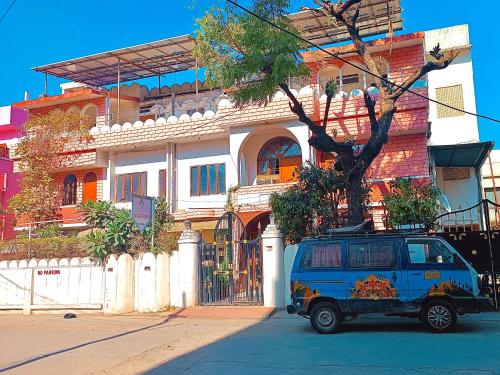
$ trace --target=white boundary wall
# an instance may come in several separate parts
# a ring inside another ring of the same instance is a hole
[[[148,312],[160,311],[165,307],[170,305],[170,255],[165,254],[155,255],[151,253],[144,253],[133,259],[129,254],[111,255],[105,264],[90,258],[37,259],[0,262],[0,310],[21,310],[28,315],[33,310],[61,310],[65,309],[100,310],[110,313],[124,313],[133,311]]]

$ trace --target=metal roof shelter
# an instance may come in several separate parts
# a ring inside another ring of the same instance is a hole
[[[494,145],[494,143],[490,141],[484,142],[462,144],[428,146],[433,155],[436,167],[467,167],[480,168],[483,164]]]
[[[162,40],[124,48],[37,67],[33,68],[35,71],[77,82],[98,87],[181,71],[197,68],[196,58],[191,54],[195,46],[194,36],[188,35],[183,35]],[[358,25],[361,36],[365,37],[374,35],[394,32],[402,29],[401,7],[400,0],[362,0]],[[313,42],[321,45],[344,42],[350,40],[346,27],[340,26],[327,15],[319,15],[313,11],[309,10],[288,15],[292,22],[301,32],[302,36]]]
[[[93,86],[103,86],[114,83],[134,80],[192,69],[196,67],[196,60],[192,53],[195,43],[194,38],[190,35],[183,35],[130,47],[115,50],[32,68],[36,71],[77,82],[83,83]]]
[[[403,29],[402,10],[400,0],[362,0],[360,7],[360,14],[357,23],[361,36],[365,37],[398,31]],[[310,41],[320,45],[338,43],[350,40],[350,36],[345,26],[341,26],[329,17],[325,15],[318,15],[316,11],[308,10],[288,15],[296,28],[300,30],[303,36]]]

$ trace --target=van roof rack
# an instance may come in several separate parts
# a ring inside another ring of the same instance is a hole
[[[327,233],[316,236],[310,238],[320,239],[327,238],[350,237],[374,237],[387,236],[398,237],[408,235],[412,236],[433,235],[419,229],[417,230],[406,230],[395,230],[373,231],[366,231],[362,232],[360,231],[356,231],[348,232],[350,231],[337,232],[327,231]]]

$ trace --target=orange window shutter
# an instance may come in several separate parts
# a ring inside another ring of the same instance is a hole
[[[295,170],[300,167],[302,161],[302,157],[288,157],[284,158],[280,158],[280,182],[284,183],[287,182],[297,181],[297,179],[294,175]]]

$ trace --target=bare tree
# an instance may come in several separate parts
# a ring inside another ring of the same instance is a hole
[[[328,115],[332,99],[335,94],[334,90],[326,90],[327,97],[323,125],[318,125],[306,115],[302,105],[291,91],[286,83],[282,83],[280,87],[290,99],[290,108],[298,117],[300,121],[307,125],[313,134],[309,142],[314,148],[324,152],[332,152],[338,155],[338,161],[345,175],[346,182],[349,224],[356,225],[363,222],[362,179],[366,171],[380,152],[383,146],[388,140],[389,130],[395,113],[397,109],[396,102],[414,83],[431,71],[444,69],[449,66],[459,53],[458,51],[442,52],[438,44],[431,53],[433,60],[418,68],[400,85],[393,85],[382,77],[382,73],[365,43],[362,39],[356,24],[360,13],[360,4],[362,0],[339,0],[335,2],[328,0],[313,0],[321,8],[308,10],[334,18],[340,24],[346,27],[354,46],[354,50],[361,59],[366,70],[373,74],[375,83],[380,91],[378,112],[374,98],[365,89],[364,99],[369,115],[371,134],[360,154],[355,154],[351,142],[339,142],[327,133],[327,127]]]

